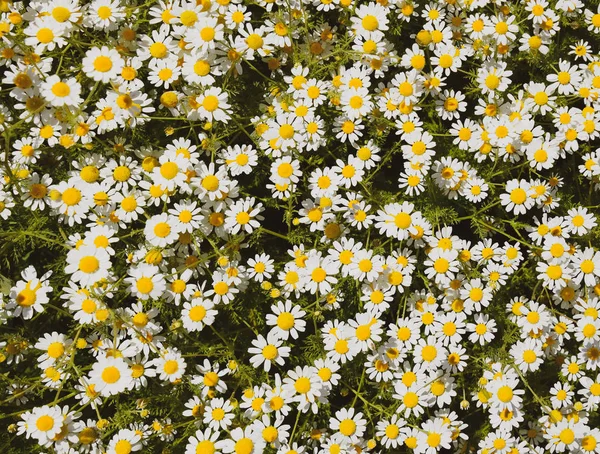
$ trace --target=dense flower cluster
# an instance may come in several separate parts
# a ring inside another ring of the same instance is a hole
[[[600,57],[600,9],[578,0],[431,0],[255,0],[61,0],[21,2],[2,0],[0,4],[1,101],[0,242],[2,288],[0,296],[0,418],[10,426],[0,442],[20,452],[118,454],[141,452],[322,454],[476,452],[482,454],[600,453],[600,231],[596,214],[600,197]]]

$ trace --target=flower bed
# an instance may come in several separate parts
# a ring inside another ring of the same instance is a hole
[[[148,0],[63,0],[20,2],[1,0],[0,5],[0,136],[0,418],[7,429],[0,434],[0,445],[8,453],[58,453],[315,454],[476,452],[482,454],[600,453],[600,229],[596,218],[600,201],[600,103],[600,7],[577,0],[507,2],[475,0],[353,2],[349,0]]]

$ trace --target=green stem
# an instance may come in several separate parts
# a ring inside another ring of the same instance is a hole
[[[264,232],[276,237],[280,238],[284,240],[289,241],[288,237],[284,235],[273,231],[269,229],[265,228],[261,226],[260,229],[260,231],[264,231]]]
[[[290,445],[292,444],[296,430],[298,425],[300,414],[302,412],[298,411],[297,412],[297,413],[294,425],[290,438]]]
[[[355,393],[355,396],[351,405],[353,408],[355,404],[364,382],[365,372],[365,368],[363,368],[361,377],[358,388],[357,393]]]

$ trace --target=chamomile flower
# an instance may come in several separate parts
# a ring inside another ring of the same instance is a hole
[[[48,271],[43,275],[39,277],[36,270],[33,266],[29,266],[20,273],[23,280],[19,280],[10,290],[9,295],[9,301],[6,305],[6,309],[11,311],[13,317],[21,316],[25,320],[31,319],[35,312],[42,312],[44,309],[43,305],[49,303],[49,298],[47,294],[53,290],[49,283],[48,279],[52,275],[52,271]]]
[[[467,328],[471,333],[469,336],[469,340],[474,343],[478,343],[481,345],[491,342],[495,337],[496,330],[496,322],[486,314],[477,314],[474,319],[475,323],[468,323]]]
[[[261,138],[265,140],[267,146],[273,149],[273,152],[269,152],[276,158],[280,156],[282,152],[286,152],[297,147],[304,139],[304,127],[302,118],[296,116],[292,114],[281,114],[268,122],[268,129]]]
[[[298,183],[299,179],[302,174],[300,170],[300,162],[294,159],[290,156],[285,156],[275,160],[271,165],[271,180],[278,184],[293,183]]]
[[[334,132],[336,132],[336,138],[343,142],[348,141],[352,145],[356,147],[358,141],[363,135],[362,130],[365,128],[360,119],[353,120],[347,117],[344,116],[336,118],[335,123]]]
[[[373,38],[377,39],[383,36],[383,32],[388,29],[388,21],[386,8],[376,3],[371,3],[364,5],[360,5],[355,12],[356,16],[351,18],[352,23],[357,33],[367,38]]]
[[[57,107],[66,106],[71,106],[71,107],[79,105],[84,100],[80,97],[81,91],[81,85],[73,78],[66,79],[62,80],[58,75],[52,75],[43,81],[40,88],[42,94],[50,105]]]
[[[429,255],[428,260],[423,264],[427,267],[425,272],[428,277],[434,279],[436,283],[444,285],[449,283],[453,279],[456,272],[458,272],[457,261],[458,253],[454,250],[442,251],[444,250],[434,249]]]
[[[207,325],[212,325],[217,314],[217,310],[213,309],[214,305],[212,301],[207,299],[195,298],[190,302],[186,302],[183,304],[183,308],[181,316],[184,328],[188,331],[192,332],[196,331],[200,331]]]
[[[258,282],[262,282],[266,279],[270,279],[275,269],[273,265],[274,261],[269,255],[264,253],[262,254],[258,254],[253,258],[248,259],[248,277],[252,278]]]
[[[236,202],[231,205],[225,213],[225,229],[234,235],[241,231],[243,231],[249,234],[254,230],[260,227],[260,222],[265,218],[258,213],[263,212],[262,203],[255,204],[255,199],[251,197]]]
[[[51,17],[46,16],[38,18],[30,23],[24,30],[26,36],[25,40],[25,44],[34,48],[36,53],[40,54],[47,50],[48,51],[53,51],[56,47],[60,48],[66,46],[66,40],[64,37],[64,28]]]
[[[420,364],[427,370],[433,370],[442,363],[446,355],[446,349],[439,341],[432,336],[425,338],[421,338],[414,348],[413,354],[415,362]]]
[[[195,188],[194,193],[202,198],[207,197],[212,201],[222,199],[229,190],[228,185],[229,181],[227,177],[227,171],[224,167],[215,168],[215,164],[211,163],[207,166],[203,163],[201,163],[196,170],[196,177],[192,179]]]
[[[255,149],[248,145],[241,146],[235,145],[232,147],[228,147],[223,153],[223,161],[227,166],[231,175],[236,176],[243,174],[250,174],[258,162],[258,157]]]
[[[198,106],[196,110],[201,118],[205,119],[211,122],[215,121],[219,122],[223,122],[230,119],[229,110],[231,106],[228,102],[228,94],[217,87],[211,87],[200,95],[197,99],[196,102]]]
[[[212,430],[210,427],[203,430],[197,430],[194,435],[188,438],[185,454],[194,454],[200,452],[211,452],[214,454],[221,454],[226,440],[219,440],[220,434],[219,430]]]
[[[523,373],[527,373],[529,371],[537,371],[543,361],[543,353],[539,341],[529,338],[524,341],[517,343],[511,347],[510,352],[511,356],[515,359],[515,363]]]
[[[282,346],[282,340],[276,333],[270,332],[266,339],[260,334],[257,339],[252,342],[253,347],[249,348],[248,352],[254,355],[249,359],[254,368],[262,365],[265,371],[269,372],[273,363],[283,366],[285,363],[285,358],[289,355],[291,348]]]
[[[161,380],[167,380],[173,383],[174,382],[180,380],[184,374],[187,364],[181,354],[176,350],[168,350],[151,362],[151,365],[155,367],[158,375]]]
[[[100,82],[107,83],[117,78],[121,73],[126,63],[117,51],[106,46],[102,46],[101,48],[95,47],[87,51],[85,57],[82,62],[83,68],[88,77]]]
[[[588,42],[584,40],[579,40],[573,45],[569,46],[570,50],[569,54],[574,56],[575,59],[581,59],[587,62],[592,61],[593,58],[591,54],[591,49]]]
[[[181,73],[181,70],[176,59],[167,58],[160,60],[151,59],[149,65],[150,71],[147,79],[155,86],[167,89],[177,82]]]
[[[239,292],[239,289],[234,286],[233,278],[226,273],[217,271],[213,274],[212,281],[213,279],[212,289],[208,290],[205,294],[206,297],[212,297],[213,304],[217,304],[221,302],[225,304],[229,304],[235,296],[235,294]]]
[[[507,182],[505,188],[505,193],[500,195],[500,200],[502,204],[508,212],[512,212],[517,215],[520,214],[524,214],[533,206],[535,202],[533,198],[531,198],[530,191],[531,187],[529,183],[523,180],[518,180],[514,179]]]
[[[130,276],[125,279],[126,283],[130,284],[130,291],[138,298],[142,300],[153,299],[159,298],[163,293],[166,287],[164,276],[159,272],[159,268],[157,266],[144,263],[135,267],[131,267],[128,272]]]
[[[302,367],[298,366],[294,369],[289,371],[283,382],[283,388],[292,398],[296,402],[298,402],[298,408],[301,412],[305,412],[310,409],[314,413],[318,412],[316,401],[323,393],[323,386],[315,368],[306,366]]]
[[[572,270],[563,262],[553,260],[549,263],[540,261],[536,267],[536,271],[538,272],[538,278],[542,281],[544,286],[551,290],[557,289],[558,290],[566,286],[568,281],[572,279]]]
[[[328,257],[322,258],[318,255],[314,255],[306,260],[306,267],[304,273],[306,281],[306,289],[312,294],[318,292],[321,294],[326,294],[332,290],[332,285],[336,284],[338,280],[335,276],[338,272],[338,265]]]
[[[31,178],[27,183],[27,190],[21,195],[24,200],[24,206],[29,208],[33,211],[38,210],[43,210],[50,201],[49,196],[49,188],[52,182],[52,180],[49,175],[45,175],[40,178],[39,174],[35,173],[31,176]]]
[[[46,444],[52,441],[59,434],[62,429],[64,419],[62,411],[59,406],[53,406],[43,405],[45,406],[35,408],[30,412],[25,412],[21,417],[24,419],[28,435],[33,437],[41,444]]]
[[[565,419],[557,422],[549,427],[543,437],[547,440],[546,448],[551,452],[569,452],[580,449],[580,443],[584,435],[585,427],[581,421],[569,421]]]
[[[600,253],[591,248],[585,248],[583,251],[579,251],[575,253],[572,259],[573,275],[574,282],[578,284],[583,280],[586,285],[591,287],[595,286],[600,276]]]
[[[357,119],[362,117],[369,113],[373,105],[370,99],[368,88],[363,87],[351,88],[343,92],[340,100],[343,110],[349,119]]]
[[[163,247],[170,245],[178,238],[178,231],[173,227],[171,219],[168,215],[163,213],[163,214],[154,216],[147,221],[144,230],[144,234],[148,242],[154,246]]]
[[[202,374],[193,376],[191,382],[194,384],[200,385],[202,389],[202,395],[205,396],[212,392],[224,393],[227,389],[227,385],[222,377],[223,377],[229,373],[227,369],[221,369],[218,363],[211,364],[207,359],[201,364],[197,364],[196,369]]]
[[[461,115],[466,109],[467,103],[464,101],[465,97],[462,93],[451,90],[445,90],[440,94],[440,99],[436,101],[436,111],[443,120],[449,120],[460,119]]]
[[[568,227],[571,233],[578,235],[584,235],[591,229],[597,225],[596,219],[594,215],[588,211],[585,207],[576,207],[578,208],[573,208],[568,211],[568,219],[570,223]]]
[[[233,453],[242,449],[248,454],[260,454],[265,448],[266,443],[259,434],[255,432],[249,427],[243,428],[239,427],[232,430],[230,433],[231,438],[226,440],[222,448],[224,453]]]
[[[72,341],[65,335],[55,332],[51,333],[47,333],[35,344],[35,348],[45,352],[38,358],[38,366],[43,370],[69,359],[70,357],[69,352]]]
[[[482,201],[488,197],[489,186],[484,179],[478,177],[467,179],[464,191],[465,193],[465,198],[471,202],[478,203]]]
[[[234,408],[230,401],[222,398],[214,398],[204,407],[203,422],[208,425],[209,428],[213,430],[226,429],[230,426],[233,420],[234,416],[233,412]]]
[[[392,82],[397,89],[398,99],[400,101],[410,105],[417,103],[423,92],[423,79],[416,70],[414,70],[407,72],[402,72],[395,76]]]
[[[335,417],[331,417],[329,423],[330,429],[338,432],[333,435],[333,439],[344,441],[355,442],[359,440],[366,430],[366,420],[362,418],[363,414],[361,412],[355,413],[354,407],[349,409],[343,408],[339,410],[335,413]]]
[[[128,429],[121,429],[111,438],[107,449],[107,453],[113,454],[118,454],[121,452],[133,452],[140,451],[143,447],[141,435],[135,431]]]
[[[109,269],[111,265],[109,253],[105,249],[97,247],[93,245],[83,246],[78,249],[71,249],[67,255],[67,265],[65,268],[65,273],[72,274],[71,279],[75,282],[77,282],[84,286],[90,286],[103,279],[107,278],[109,274]]]
[[[395,382],[394,387],[394,392],[393,397],[401,402],[398,408],[398,412],[403,414],[406,418],[412,415],[419,416],[423,414],[425,409],[430,405],[430,400],[426,395],[426,389],[418,384],[414,383],[407,385],[401,380]]]
[[[270,332],[282,340],[287,340],[291,337],[293,339],[297,339],[299,334],[305,330],[306,322],[302,318],[307,314],[297,305],[292,306],[292,302],[286,299],[285,303],[278,301],[276,305],[272,305],[271,308],[274,314],[267,314],[266,319],[267,326],[273,326]]]
[[[109,396],[121,393],[129,388],[132,383],[132,371],[127,364],[122,358],[110,357],[98,359],[92,367],[89,377],[89,382],[95,385],[95,391],[99,393],[103,396]]]
[[[88,6],[87,10],[86,21],[98,29],[111,30],[115,30],[119,22],[125,18],[125,10],[117,0],[95,0]]]
[[[414,204],[407,202],[400,204],[396,203],[385,205],[382,210],[378,210],[375,227],[379,229],[380,233],[384,234],[389,237],[394,237],[399,240],[403,240],[408,238],[410,234],[416,234],[417,230],[413,224],[415,220],[418,216],[418,212],[414,212]]]
[[[409,160],[415,160],[418,162],[428,162],[435,154],[434,148],[436,145],[432,135],[426,131],[416,130],[403,138],[408,143],[401,147],[404,159]]]

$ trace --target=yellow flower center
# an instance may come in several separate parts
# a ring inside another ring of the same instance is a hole
[[[264,43],[263,39],[260,35],[256,34],[251,34],[246,38],[246,42],[249,48],[256,50],[260,49],[263,45]]]
[[[96,272],[99,268],[99,261],[96,257],[92,256],[86,256],[81,258],[79,264],[79,270],[85,273],[92,273]]]
[[[523,204],[526,200],[527,199],[527,195],[525,190],[521,188],[516,188],[511,191],[510,195],[510,199],[514,204],[519,205]]]
[[[451,55],[447,54],[443,54],[439,59],[439,66],[443,68],[449,68],[452,66],[453,62],[453,58]]]
[[[209,42],[213,40],[214,40],[216,33],[215,29],[212,27],[204,27],[200,32],[200,36],[204,42]]]
[[[377,29],[379,25],[378,19],[375,16],[371,15],[366,15],[362,20],[362,25],[365,30],[369,31],[373,31]]]
[[[93,65],[95,70],[101,72],[107,72],[111,70],[113,65],[112,60],[108,57],[102,55],[97,57],[94,61]]]
[[[53,85],[51,90],[53,94],[57,97],[65,97],[69,95],[70,93],[70,89],[69,85],[63,82],[58,82]]]
[[[123,182],[127,181],[131,175],[131,173],[130,169],[126,166],[117,166],[113,172],[113,176],[116,181]]]
[[[166,361],[163,367],[164,372],[169,375],[171,375],[175,373],[179,370],[179,365],[177,361],[175,360],[169,360],[167,361]]]
[[[262,354],[266,360],[272,360],[277,357],[278,353],[277,349],[274,345],[270,344],[269,344],[262,349]]]
[[[559,438],[561,442],[567,445],[572,444],[575,439],[575,434],[573,430],[569,428],[566,428],[561,431],[559,435]]]
[[[65,346],[60,342],[54,342],[49,345],[47,352],[49,357],[56,359],[63,355],[65,351]]]
[[[139,279],[138,279],[136,283],[137,290],[141,293],[144,294],[148,294],[153,290],[154,286],[152,279],[148,277],[143,277]]]
[[[53,31],[49,28],[40,28],[36,34],[36,37],[39,42],[43,44],[47,44],[53,41],[54,37],[54,35]]]
[[[285,124],[279,127],[279,134],[281,138],[286,139],[290,139],[294,136],[295,132],[294,128],[290,125],[289,124]]]
[[[163,164],[162,164],[160,168],[160,172],[162,176],[166,179],[170,180],[174,178],[178,174],[179,170],[179,168],[177,164],[173,162],[167,162]]]
[[[507,22],[501,21],[497,23],[495,27],[495,30],[498,34],[503,35],[507,33],[509,29]]]
[[[204,98],[204,99],[202,104],[203,108],[209,112],[213,112],[217,109],[219,104],[219,100],[217,96],[213,95],[209,95]]]
[[[532,350],[525,350],[523,353],[523,359],[526,363],[530,364],[536,361],[537,357],[536,353]]]
[[[541,91],[534,95],[534,100],[537,105],[543,105],[547,104],[548,100],[549,99],[547,94],[545,92]]]
[[[278,315],[277,320],[277,326],[281,329],[287,331],[291,329],[294,325],[295,323],[295,319],[293,315],[289,312],[283,312]]]
[[[513,397],[513,389],[508,386],[503,386],[498,389],[497,395],[498,399],[502,402],[507,403],[511,401]]]
[[[161,238],[165,238],[166,237],[170,234],[171,230],[171,228],[169,224],[165,222],[160,222],[155,225],[154,229],[154,233],[157,237]]]
[[[356,430],[356,423],[351,419],[345,419],[340,423],[339,430],[342,434],[346,436],[350,436],[354,434]]]
[[[161,59],[167,56],[168,50],[166,46],[166,45],[161,42],[157,42],[155,43],[154,43],[150,46],[149,51],[152,57]]]
[[[49,431],[54,425],[54,420],[51,416],[45,415],[44,415],[37,419],[36,424],[37,429],[43,432]]]
[[[195,24],[198,18],[196,13],[194,11],[188,10],[180,14],[180,21],[184,26],[189,27]]]
[[[235,453],[238,454],[249,454],[253,451],[254,447],[254,444],[252,440],[248,438],[242,438],[236,442],[234,448]]]
[[[102,380],[106,383],[111,384],[115,383],[119,380],[121,376],[120,372],[118,368],[113,366],[109,366],[104,369],[101,375]]]
[[[199,305],[192,307],[189,312],[189,317],[192,321],[197,322],[202,321],[206,314],[206,310],[202,305]]]
[[[432,346],[428,345],[424,347],[423,348],[421,354],[423,360],[429,362],[433,361],[437,356],[437,350],[435,346]]]
[[[310,379],[306,377],[300,377],[295,381],[294,386],[296,391],[300,394],[305,394],[310,391],[311,387]]]
[[[116,454],[130,454],[132,451],[132,447],[131,443],[127,440],[120,440],[116,443],[115,448],[115,450]]]
[[[557,280],[561,278],[562,276],[562,268],[558,265],[552,265],[547,268],[547,269],[546,273],[549,278],[553,280]]]
[[[212,175],[209,175],[204,178],[203,179],[201,183],[202,187],[208,191],[212,192],[217,190],[219,186],[219,180],[216,176]]]
[[[216,294],[222,296],[226,294],[229,290],[229,288],[228,284],[222,281],[220,281],[214,285],[214,290]]]
[[[219,379],[219,377],[217,373],[213,372],[209,372],[207,373],[206,373],[203,379],[203,381],[206,386],[213,387],[218,383]]]
[[[407,392],[404,397],[403,400],[404,405],[408,408],[413,408],[417,406],[418,402],[418,396],[416,393],[412,392]]]
[[[249,224],[247,223],[250,221],[250,217],[248,213],[243,211],[236,215],[236,222],[241,225]]]
[[[108,19],[112,15],[112,11],[110,7],[106,6],[102,6],[98,8],[97,13],[100,18],[104,20]]]
[[[321,267],[317,267],[313,271],[311,275],[313,281],[319,283],[324,281],[327,275],[325,270]]]
[[[215,446],[213,442],[209,440],[204,440],[200,442],[199,442],[197,446],[196,447],[196,454],[214,454],[215,452]]]

